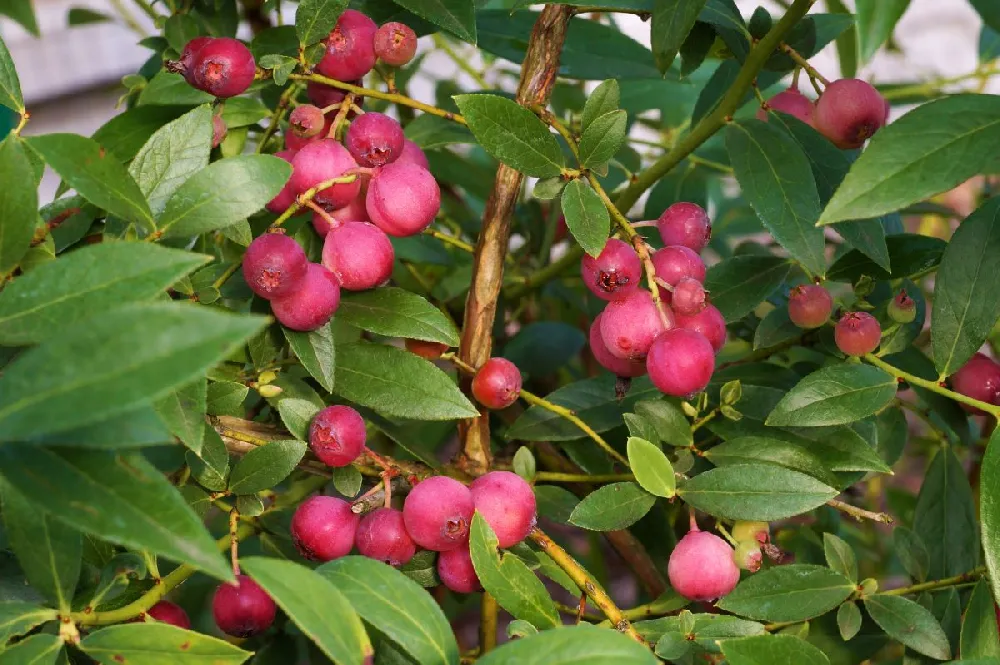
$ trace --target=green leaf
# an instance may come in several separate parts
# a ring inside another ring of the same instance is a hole
[[[62,449],[55,451],[39,447],[17,446],[0,446],[0,466],[5,480],[26,499],[72,527],[126,547],[144,549],[190,565],[222,580],[232,579],[232,574],[226,561],[218,554],[215,542],[185,500],[160,471],[138,455]]]
[[[564,488],[554,485],[542,485],[533,487],[539,514],[561,524],[568,524],[571,514],[580,501],[576,496]]]
[[[860,631],[863,619],[860,610],[855,602],[845,602],[838,608],[837,617],[838,630],[843,640],[848,641],[854,638]]]
[[[651,399],[634,403],[635,413],[650,422],[655,430],[659,441],[665,442],[675,447],[687,447],[693,443],[693,436],[690,423],[679,406],[675,402],[663,399]]]
[[[137,106],[127,110],[111,119],[94,132],[92,138],[123,162],[133,159],[152,134],[169,122],[179,117],[187,109],[182,106]]]
[[[180,278],[208,261],[208,256],[157,246],[151,243],[130,243],[109,241],[82,247],[54,261],[42,265],[17,279],[0,292],[0,342],[10,346],[33,344],[57,334],[67,326],[126,303],[151,300]]]
[[[996,31],[1000,31],[1000,8],[990,0],[970,0],[970,3],[983,19],[984,23]]]
[[[153,76],[141,91],[138,101],[138,105],[177,105],[194,106],[213,102],[214,98],[209,94],[194,88],[187,83],[183,76],[179,74],[161,70]]]
[[[285,398],[278,401],[278,410],[282,421],[291,434],[301,441],[309,441],[309,427],[313,418],[321,408],[309,400],[298,398]]]
[[[792,257],[800,262],[813,274],[822,275],[826,272],[823,231],[814,227],[820,212],[819,197],[809,162],[799,145],[777,127],[756,119],[729,123],[725,131],[727,148],[736,177],[746,198],[763,224]]]
[[[869,61],[879,48],[883,44],[890,38],[897,23],[910,4],[910,0],[858,0],[856,21],[860,54],[860,61],[864,63]]]
[[[629,437],[627,441],[627,452],[630,465],[640,486],[651,494],[666,498],[672,498],[676,492],[676,481],[672,465],[659,447],[648,441],[635,437]]]
[[[154,409],[149,406],[142,406],[134,410],[82,427],[30,438],[26,443],[51,446],[113,450],[172,444],[173,438]]]
[[[296,9],[295,18],[295,27],[301,47],[310,46],[328,37],[342,13],[348,6],[348,0],[303,0]]]
[[[851,546],[842,539],[831,533],[823,533],[823,539],[824,551],[826,560],[830,568],[842,574],[855,584],[858,580],[858,569],[856,556]]]
[[[864,598],[864,605],[872,619],[891,637],[917,652],[939,660],[948,660],[951,656],[951,651],[947,637],[936,618],[924,607],[903,597],[879,594]]]
[[[891,273],[858,250],[853,250],[840,257],[831,267],[827,276],[829,280],[856,282],[863,274],[878,280],[900,279],[929,271],[939,264],[947,244],[941,239],[913,234],[900,234],[885,237],[888,255],[892,268]]]
[[[805,377],[777,404],[765,423],[770,426],[787,426],[810,427],[851,423],[878,412],[892,400],[896,393],[897,383],[894,377],[877,368],[859,364],[839,364],[825,367]]]
[[[177,386],[186,384],[243,342],[260,327],[261,319],[229,314],[207,308],[181,304],[146,304],[127,306],[63,329],[59,335],[24,353],[6,368],[0,380],[0,440],[9,441],[83,426],[135,408],[164,396]]]
[[[243,155],[215,162],[198,172],[177,189],[167,203],[159,219],[160,229],[166,237],[190,236],[230,226],[258,211],[280,191],[291,175],[291,166],[283,160],[269,155]]]
[[[477,140],[489,154],[526,175],[540,178],[558,176],[565,164],[565,160],[558,141],[545,124],[529,110],[506,98],[487,94],[466,94],[453,97]]]
[[[0,647],[6,644],[11,638],[22,635],[42,623],[56,619],[58,614],[56,610],[21,601],[0,601]]]
[[[239,417],[243,415],[242,405],[249,392],[249,388],[242,383],[223,381],[214,381],[207,386],[206,408],[207,413],[211,415],[226,415]]]
[[[613,531],[627,528],[643,517],[654,505],[657,498],[633,482],[620,482],[606,485],[591,493],[576,506],[569,518],[570,524],[595,531]]]
[[[5,15],[18,22],[24,29],[35,37],[39,37],[40,33],[32,1],[30,0],[7,0],[0,9],[0,13]]]
[[[346,295],[342,299],[337,314],[338,321],[370,332],[389,337],[397,337],[439,342],[455,347],[459,345],[459,333],[451,319],[439,309],[420,296],[397,287],[385,287]]]
[[[3,651],[2,659],[6,662],[19,665],[56,665],[63,654],[64,641],[58,636],[52,634],[40,633],[28,637],[18,642],[9,648]]]
[[[2,39],[0,39],[0,104],[7,107],[20,114],[24,112],[24,102],[17,73],[10,53]]]
[[[134,662],[146,665],[173,665],[177,663],[202,662],[214,665],[240,665],[253,654],[220,639],[160,622],[130,623],[106,627],[92,633],[80,642],[80,649],[103,665],[120,665],[124,663]]]
[[[987,566],[994,597],[1000,597],[1000,430],[995,429],[989,441],[981,464],[980,479],[980,516],[982,527],[982,544],[985,554],[985,562]]]
[[[931,323],[932,354],[942,378],[953,374],[982,346],[1000,316],[1000,294],[996,287],[997,276],[1000,272],[1000,199],[993,198],[960,223],[945,251],[935,281],[933,317]]]
[[[754,335],[753,346],[754,350],[766,348],[799,338],[803,334],[803,330],[792,323],[789,317],[787,307],[777,307],[765,315],[756,328]]]
[[[995,658],[1000,657],[1000,635],[997,622],[995,604],[988,581],[980,580],[974,589],[968,604],[962,624],[960,641],[961,645],[960,652],[964,658]]]
[[[404,130],[405,136],[424,150],[429,150],[455,144],[466,144],[475,142],[475,138],[467,128],[452,121],[429,114],[423,114],[407,124]]]
[[[753,310],[779,288],[787,277],[792,265],[787,259],[764,255],[746,255],[729,258],[713,265],[706,274],[705,287],[709,293],[712,304],[721,312],[727,323],[738,321]]]
[[[361,665],[372,652],[371,644],[360,619],[347,598],[328,577],[294,562],[262,557],[251,557],[241,560],[242,567],[273,599],[298,628],[317,645],[324,654],[339,665]]]
[[[229,454],[225,444],[218,433],[208,423],[203,421],[203,445],[201,451],[197,454],[188,451],[185,457],[195,480],[207,489],[214,491],[223,491],[227,489],[230,466]]]
[[[650,37],[651,47],[658,69],[664,74],[668,71],[687,36],[694,26],[699,14],[705,6],[707,0],[655,0],[653,6]]]
[[[1000,165],[996,152],[988,147],[1000,137],[1000,98],[990,95],[959,94],[932,101],[916,108],[878,132],[862,155],[855,163],[820,217],[818,224],[831,224],[847,220],[873,218],[902,208],[952,188],[976,174],[995,171]]]
[[[838,494],[837,490],[824,484],[812,477],[783,467],[758,464],[742,464],[716,468],[700,474],[682,484],[677,492],[686,503],[711,515],[728,519],[770,521],[798,515],[818,507]]]
[[[332,480],[335,488],[338,492],[346,497],[355,497],[361,489],[363,479],[359,471],[352,465],[344,467],[332,468]]]
[[[321,565],[316,571],[335,585],[358,611],[364,621],[386,636],[422,665],[458,665],[459,649],[449,623],[437,602],[420,586],[395,569],[380,562],[359,556],[350,556]]]
[[[0,182],[5,183],[0,195],[0,276],[5,276],[11,272],[29,249],[36,225],[38,208],[37,189],[30,160],[22,140],[14,134],[10,134],[0,144]]]
[[[484,589],[495,597],[499,605],[509,612],[515,618],[527,621],[541,630],[557,627],[561,624],[554,604],[543,584],[520,558],[509,552],[499,553],[497,537],[480,513],[476,512],[473,518],[470,533],[470,553],[475,570]]]
[[[362,343],[339,346],[336,360],[336,392],[347,400],[373,409],[382,415],[423,420],[451,420],[476,416],[478,412],[448,376],[430,362],[395,347]]]
[[[790,635],[769,635],[726,640],[720,644],[729,665],[771,665],[777,663],[784,665],[829,665],[829,660],[825,653],[803,639]]]
[[[88,201],[112,214],[148,229],[155,226],[150,208],[142,191],[130,175],[114,156],[108,154],[95,140],[72,134],[64,133],[38,136],[28,139],[29,144],[64,181]]]
[[[610,231],[610,215],[598,194],[583,180],[577,179],[566,184],[561,197],[561,206],[567,227],[584,251],[593,256],[598,256],[604,248]]]
[[[749,435],[733,438],[709,449],[705,453],[705,457],[715,465],[721,466],[762,463],[773,464],[804,473],[815,478],[827,485],[834,486],[839,483],[832,471],[805,441],[801,442],[777,438]]]
[[[306,443],[294,440],[274,441],[250,450],[234,467],[229,480],[229,490],[236,494],[247,494],[269,489],[286,478],[301,460],[306,450]]]
[[[320,328],[311,332],[303,332],[295,331],[282,327],[283,332],[293,351],[309,374],[328,392],[332,392],[334,387],[335,365],[335,340],[331,321]]]
[[[926,581],[930,564],[930,556],[922,539],[913,531],[903,526],[896,526],[893,530],[893,548],[907,573],[916,580],[921,582]]]
[[[164,126],[152,134],[129,165],[129,172],[146,198],[153,213],[159,214],[173,194],[186,180],[208,165],[213,136],[212,108],[207,104],[198,107]]]
[[[935,455],[926,473],[918,496],[913,524],[914,529],[926,545],[930,558],[929,579],[934,580],[965,573],[979,566],[978,525],[973,494],[966,474],[962,465],[951,448],[942,448]],[[980,487],[993,487],[982,484],[988,478],[985,470],[988,461],[984,460],[983,478],[980,483]],[[984,533],[990,519],[983,517]],[[984,507],[984,515],[989,514]]]
[[[433,23],[463,40],[475,45],[477,41],[477,27],[475,18],[476,8],[474,0],[398,0],[396,4]]]
[[[585,133],[593,122],[609,113],[618,110],[620,102],[620,88],[616,79],[608,79],[596,87],[587,99],[581,114],[581,129]]]
[[[798,434],[810,440],[808,444],[809,449],[822,461],[825,467],[835,471],[874,471],[882,473],[890,473],[891,469],[886,465],[874,447],[874,432],[860,432],[850,427],[842,426],[831,428],[808,428],[797,430]]]
[[[778,622],[807,620],[821,615],[835,608],[855,591],[855,584],[839,573],[824,567],[806,564],[789,564],[765,570],[746,578],[729,594],[716,603],[720,609],[754,619]]]
[[[582,135],[579,146],[580,163],[583,167],[594,168],[601,166],[611,160],[623,145],[627,131],[627,112],[617,109],[595,119]]]
[[[513,362],[519,367],[529,369],[532,376],[543,376],[554,373],[575,359],[586,343],[585,335],[579,328],[561,322],[549,321],[540,321],[526,324],[503,346],[503,357]]]
[[[206,378],[201,378],[188,385],[174,391],[154,404],[156,412],[174,436],[178,438],[187,448],[196,454],[200,454],[204,438],[204,417],[206,413],[207,383]]]
[[[618,665],[655,665],[659,662],[647,647],[616,631],[589,625],[564,626],[558,630],[544,631],[532,636],[511,641],[492,651],[477,660],[477,665],[607,665],[611,663]]]

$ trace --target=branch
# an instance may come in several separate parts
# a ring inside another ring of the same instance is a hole
[[[907,595],[954,586],[968,582],[978,580],[987,574],[986,566],[980,566],[974,570],[952,577],[899,588],[881,592],[881,595]]]
[[[288,77],[294,80],[315,82],[350,92],[356,95],[370,98],[383,100],[412,108],[456,122],[463,125],[468,125],[463,116],[416,100],[398,93],[389,93],[350,84],[316,74],[293,74]]]
[[[918,386],[953,400],[979,409],[995,417],[1000,418],[1000,406],[980,401],[945,388],[939,383],[925,379],[919,377],[899,369],[887,363],[877,356],[869,353],[863,357],[864,361],[892,375],[898,380],[902,380],[912,385]]]
[[[888,514],[869,511],[832,498],[826,504],[857,519],[859,521],[866,519],[888,525],[893,524],[894,520],[892,516]]]

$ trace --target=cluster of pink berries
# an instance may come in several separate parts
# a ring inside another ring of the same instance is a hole
[[[735,549],[721,537],[700,530],[692,517],[690,531],[677,543],[668,561],[668,576],[672,587],[681,595],[689,600],[710,601],[723,597],[732,591],[740,581],[740,569],[755,572],[760,569],[762,562],[762,549],[773,560],[780,560],[782,552],[769,543],[770,537],[768,524],[764,522],[735,522],[731,536],[737,544]]]
[[[643,266],[634,248],[619,239],[610,239],[599,257],[584,256],[580,265],[584,282],[595,295],[609,303],[591,325],[589,336],[591,352],[601,365],[621,377],[636,377],[648,373],[655,386],[666,394],[683,397],[702,391],[707,385],[715,369],[715,355],[725,344],[726,334],[725,321],[718,309],[709,304],[703,284],[707,270],[700,254],[710,240],[711,226],[706,211],[694,203],[678,203],[669,207],[658,219],[657,226],[666,246],[651,256],[662,305],[659,309],[650,291],[639,289]]]
[[[880,344],[882,333],[881,325],[876,317],[865,311],[852,311],[843,313],[835,325],[834,336],[835,342],[839,350],[846,355],[854,357],[861,356],[873,352]],[[830,320],[834,304],[832,296],[823,286],[812,284],[806,284],[792,288],[789,295],[788,311],[789,317],[793,324],[804,329],[814,329],[823,326]],[[914,302],[904,290],[895,296],[888,308],[888,313],[893,320],[900,323],[907,323],[914,320],[916,311]]]
[[[810,125],[841,149],[855,149],[860,147],[889,121],[890,104],[870,83],[857,79],[839,79],[828,84],[815,104],[794,87],[779,93],[768,100],[766,105],[775,110],[790,115]],[[762,108],[758,113],[758,118],[767,121],[767,112]]]

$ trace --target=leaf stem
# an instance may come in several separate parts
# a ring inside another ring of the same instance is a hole
[[[489,592],[484,591],[482,596],[481,605],[480,638],[480,655],[484,654],[496,647],[497,643],[498,616],[499,608],[497,601]]]
[[[1000,417],[1000,407],[961,394],[948,389],[936,382],[921,378],[893,366],[870,352],[863,357],[865,361],[894,376],[897,380],[901,379],[912,385],[918,386],[953,400],[981,410],[995,417]]]
[[[894,520],[892,516],[885,513],[874,512],[863,509],[835,499],[831,499],[825,504],[853,517],[859,521],[866,519],[889,525],[893,524]]]
[[[431,228],[423,230],[424,234],[439,240],[448,245],[452,246],[469,253],[474,253],[475,249],[472,245],[456,237]]]
[[[634,475],[630,473],[616,474],[592,475],[542,471],[535,473],[535,482],[563,483],[606,483],[634,481]]]
[[[614,459],[627,467],[629,466],[628,460],[616,450],[585,422],[568,408],[558,405],[528,391],[521,389],[520,397],[530,404],[538,406],[555,414],[574,424],[593,440]]]
[[[978,580],[987,575],[987,570],[986,566],[980,566],[968,572],[956,576],[880,592],[880,595],[907,595],[940,589],[959,585],[971,581]]]
[[[434,115],[456,122],[463,125],[467,125],[465,118],[459,114],[448,111],[416,100],[398,93],[388,93],[373,89],[357,86],[332,79],[316,74],[293,74],[288,77],[295,80],[316,82],[353,93],[358,96],[362,96],[382,100],[416,109]]]
[[[817,70],[800,54],[788,44],[783,42],[780,46],[781,50],[785,53],[803,70],[808,74],[811,79],[818,81],[825,86],[829,85],[829,81]]]
[[[353,182],[358,178],[358,174],[352,173],[352,174],[340,176],[320,183],[299,195],[288,209],[283,213],[271,224],[270,229],[275,229],[279,227],[298,212],[321,191],[336,184],[345,184]]]
[[[296,95],[301,88],[301,84],[297,83],[292,83],[282,94],[279,99],[275,109],[265,130],[258,143],[256,152],[261,153],[270,139],[276,133],[281,121],[288,110],[291,101]]]

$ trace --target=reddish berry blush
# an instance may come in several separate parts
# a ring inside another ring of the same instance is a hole
[[[374,21],[361,12],[348,8],[340,16],[335,27],[326,40],[326,50],[316,69],[324,76],[342,81],[350,81],[362,78],[374,68],[376,61],[374,46],[374,40],[378,27]]]
[[[405,529],[402,512],[391,508],[380,508],[363,517],[358,525],[356,539],[358,552],[364,556],[381,561],[393,566],[400,566],[410,561],[416,552],[416,545]]]
[[[706,267],[700,256],[694,251],[687,247],[679,245],[672,245],[656,251],[651,258],[656,276],[673,287],[682,279],[686,277],[703,283],[706,275]]]
[[[789,294],[788,313],[790,320],[799,328],[810,329],[822,326],[829,320],[833,307],[833,299],[827,290],[820,285],[806,285],[795,286]]]
[[[469,547],[464,547],[444,552],[438,556],[437,565],[438,574],[445,587],[456,593],[468,594],[481,590],[481,584],[472,562]]]
[[[306,332],[314,330],[326,324],[337,310],[340,300],[340,287],[335,275],[319,264],[309,264],[306,275],[294,292],[284,297],[272,299],[271,303],[272,311],[280,323],[289,329]]]
[[[185,610],[176,604],[162,599],[147,611],[147,615],[160,622],[166,623],[187,630],[191,628],[190,620]]]
[[[407,25],[396,22],[390,22],[381,26],[377,31],[374,38],[374,50],[377,57],[390,66],[398,67],[405,65],[410,62],[415,54],[417,46],[417,37],[414,31]]]
[[[276,606],[272,598],[254,581],[245,575],[237,575],[236,584],[223,583],[217,588],[212,601],[213,614],[216,624],[222,632],[235,637],[245,638],[261,633],[272,625],[276,612]]]
[[[324,463],[332,467],[343,467],[352,463],[364,450],[366,439],[366,426],[363,418],[354,408],[341,405],[334,405],[325,408],[318,412],[311,422],[309,433],[309,445],[314,454]]]
[[[657,336],[673,325],[673,315],[668,306],[664,305],[667,323],[662,320],[650,293],[645,290],[638,290],[625,298],[609,303],[602,314],[600,326],[601,336],[605,345],[611,354],[622,359],[636,361],[644,359]]]
[[[433,476],[418,483],[407,496],[404,504],[403,513],[406,530],[417,545],[430,550],[443,552],[467,545],[474,508],[472,494],[466,486],[454,479],[444,476]]]
[[[835,328],[835,342],[839,350],[849,356],[862,356],[875,350],[880,345],[881,331],[880,325],[875,317],[866,312],[848,312],[841,317]]]
[[[608,240],[603,250],[596,258],[586,253],[581,260],[581,273],[584,283],[592,293],[603,300],[615,300],[623,298],[636,291],[639,286],[642,272],[641,262],[633,247],[619,239],[613,238]]]
[[[305,279],[309,268],[309,263],[305,252],[297,242],[289,236],[279,233],[267,233],[253,240],[245,252],[242,266],[243,276],[248,286],[258,295],[267,299],[286,297],[298,290]]]
[[[522,377],[518,368],[510,361],[504,358],[495,357],[488,360],[477,372],[472,383],[472,393],[476,400],[485,407],[496,410],[504,409],[510,406],[518,399],[522,386]]]
[[[284,212],[294,203],[296,195],[291,186],[290,181],[287,181],[281,190],[270,202],[266,204],[266,209],[275,214],[280,214]],[[291,164],[295,152],[291,150],[283,150],[273,155]]]
[[[291,521],[291,534],[296,547],[302,556],[312,561],[330,561],[347,555],[354,546],[356,531],[361,517],[351,511],[351,503],[335,497],[318,495],[309,498],[298,506]]]
[[[695,316],[707,306],[706,292],[701,282],[689,277],[682,277],[674,287],[670,301],[672,309],[676,314],[684,316]]]
[[[815,128],[838,147],[844,149],[859,148],[887,122],[887,102],[876,89],[866,82],[858,79],[840,79],[829,84],[817,102],[813,116]]]
[[[687,247],[695,252],[700,253],[708,243],[711,235],[711,225],[706,211],[699,205],[687,202],[680,202],[672,205],[665,210],[657,220],[657,226],[665,245],[679,245]]]
[[[309,144],[297,152],[292,160],[293,172],[289,183],[297,196],[326,181],[344,176],[346,172],[357,168],[357,164],[346,149],[339,143],[331,139],[322,139]],[[361,183],[359,178],[355,178],[352,182],[338,183],[323,189],[315,195],[314,200],[317,204],[325,208],[336,209],[347,205],[360,193]]]
[[[980,401],[996,405],[1000,404],[1000,365],[987,356],[981,353],[977,353],[950,378],[951,385],[956,392]],[[961,404],[962,408],[977,415],[984,415],[983,410],[965,404]]]
[[[501,548],[509,548],[523,541],[536,522],[536,499],[531,486],[522,478],[516,474],[508,471],[492,471],[476,479],[469,487],[472,494],[475,510],[479,512],[495,533]]]
[[[646,360],[647,368],[651,381],[663,393],[677,397],[686,397],[703,391],[710,381],[715,368],[715,359],[714,350],[708,340],[700,333],[682,328],[675,328],[665,332],[658,337],[650,349]]]
[[[226,124],[221,115],[215,115],[213,118],[213,127],[212,148],[217,148],[226,137],[228,129]]]
[[[190,69],[193,65],[195,55],[205,46],[211,42],[215,38],[207,36],[200,36],[192,39],[186,44],[182,50],[179,60],[183,71]]]
[[[814,103],[797,89],[790,88],[771,97],[767,102],[768,106],[775,111],[790,115],[803,122],[811,125],[814,108]],[[757,118],[764,121],[768,120],[769,114],[762,108],[757,111]]]
[[[393,246],[384,232],[369,222],[353,222],[346,222],[329,232],[324,243],[323,254],[323,264],[336,275],[343,289],[354,291],[370,289],[381,285],[388,281],[392,273],[394,254]]]
[[[605,344],[600,332],[601,321],[604,313],[598,315],[590,326],[589,335],[589,344],[591,352],[598,363],[603,367],[617,376],[630,378],[634,378],[646,374],[646,363],[642,361],[632,361],[619,358],[613,355]]]
[[[734,589],[739,581],[740,575],[739,569],[733,561],[733,550],[722,538],[703,531],[692,530],[679,541],[670,556],[668,564],[668,574],[671,585],[678,593],[689,600],[710,601],[726,595]]]
[[[397,159],[397,163],[409,163],[420,167],[430,172],[430,166],[426,156],[421,148],[414,142],[408,139],[404,139],[403,149]]]
[[[365,167],[379,167],[394,161],[399,157],[403,150],[404,136],[402,128],[396,120],[381,113],[369,112],[358,117],[352,122],[345,135],[345,145],[358,164]]]
[[[230,38],[216,38],[210,40],[192,54],[190,67],[186,68],[185,77],[192,86],[219,98],[227,98],[239,95],[246,91],[253,82],[256,72],[256,65],[250,50],[240,41]]]
[[[675,313],[675,320],[678,327],[698,332],[708,340],[717,354],[724,346],[726,341],[726,326],[724,318],[717,308],[709,304],[696,314],[688,316]]]
[[[432,223],[441,206],[439,185],[427,170],[413,164],[397,161],[380,168],[374,174],[369,185],[366,197],[366,208],[373,223],[391,236],[404,237],[420,233]]]

